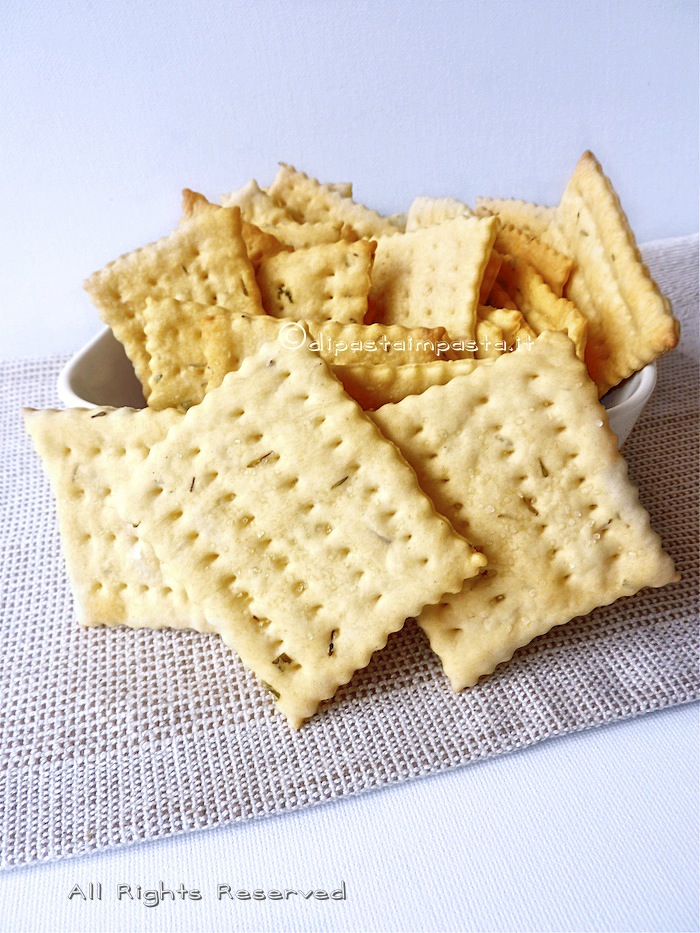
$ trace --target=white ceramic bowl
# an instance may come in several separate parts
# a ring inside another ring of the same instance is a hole
[[[121,344],[115,338],[109,328],[105,328],[71,358],[59,375],[58,384],[58,396],[66,407],[97,407],[102,406],[144,408],[145,403],[141,388]],[[603,399],[611,426],[621,445],[626,440],[653,392],[656,382],[656,364],[651,364],[610,391]]]

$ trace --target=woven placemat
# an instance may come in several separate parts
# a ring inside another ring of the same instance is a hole
[[[56,407],[55,382],[65,357],[0,364],[3,451],[0,512],[2,628],[0,632],[0,856],[3,867],[56,858],[296,808],[456,766],[535,743],[546,738],[696,699],[699,695],[698,646],[698,391],[698,237],[648,244],[644,255],[683,324],[682,347],[659,362],[658,390],[624,449],[642,500],[683,576],[679,584],[626,599],[540,638],[476,687],[455,696],[420,630],[411,623],[300,732],[292,734],[264,691],[216,637],[191,633],[82,629],[74,621],[49,486],[20,423],[20,407]]]

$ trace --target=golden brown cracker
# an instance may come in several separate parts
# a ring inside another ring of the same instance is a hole
[[[676,345],[679,338],[679,324],[672,314],[669,301],[660,291],[642,260],[633,234],[614,188],[592,152],[586,152],[579,161],[555,213],[554,223],[548,228],[547,242],[573,257],[575,265],[565,289],[565,296],[574,302],[588,320],[588,338],[585,360],[601,394]]]

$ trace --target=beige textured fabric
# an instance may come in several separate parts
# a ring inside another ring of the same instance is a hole
[[[540,638],[476,687],[454,695],[424,637],[412,622],[299,733],[291,733],[264,691],[215,636],[185,632],[82,629],[74,621],[49,487],[21,424],[20,408],[56,406],[55,381],[64,357],[0,364],[3,453],[0,504],[0,862],[5,868],[296,808],[456,766],[539,742],[546,738],[696,699],[700,693],[698,661],[697,367],[698,349],[698,237],[649,244],[643,255],[684,325],[680,348],[660,361],[656,394],[625,447],[633,480],[639,485],[642,500],[684,578],[679,584],[626,599]]]

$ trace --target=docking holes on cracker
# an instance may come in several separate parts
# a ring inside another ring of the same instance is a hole
[[[283,163],[267,189],[252,179],[215,203],[185,187],[179,226],[161,240],[120,257],[89,277],[84,286],[134,366],[148,408],[25,412],[25,424],[50,478],[78,622],[87,625],[186,629],[218,634],[255,675],[294,729],[302,725],[413,616],[418,619],[455,690],[470,687],[538,635],[638,590],[672,583],[678,577],[631,483],[598,396],[677,344],[678,324],[642,261],[618,197],[593,154],[584,153],[557,207],[545,207],[509,198],[478,197],[474,208],[444,192],[412,198],[406,210],[387,217],[355,201],[350,183],[323,183]]]

